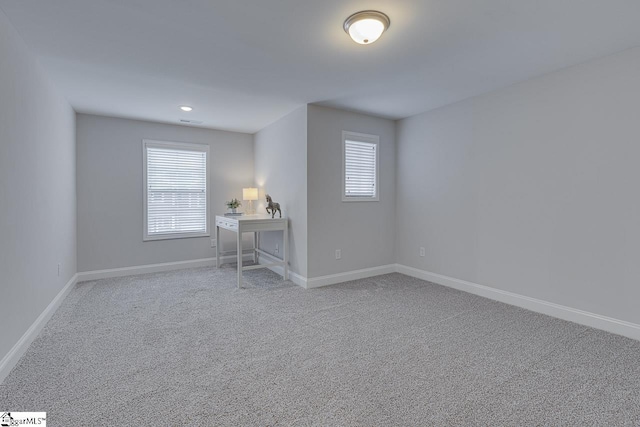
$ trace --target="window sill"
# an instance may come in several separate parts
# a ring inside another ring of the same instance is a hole
[[[343,202],[377,202],[379,201],[379,197],[347,197],[343,196],[342,199]]]
[[[178,239],[196,238],[205,237],[210,237],[210,233],[193,233],[171,234],[154,235],[148,236],[143,236],[143,241],[171,240]]]

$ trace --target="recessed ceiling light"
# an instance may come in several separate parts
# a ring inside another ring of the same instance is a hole
[[[370,10],[366,10],[355,13],[347,18],[344,23],[343,28],[351,37],[356,43],[363,44],[370,44],[376,41],[390,25],[390,20],[388,16],[382,12]]]
[[[184,105],[179,107],[182,111],[189,112],[193,110],[193,108],[189,106]]]

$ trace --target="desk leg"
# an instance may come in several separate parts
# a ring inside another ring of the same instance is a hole
[[[254,240],[253,245],[254,243],[253,259],[253,261],[256,265],[258,262],[258,254],[257,250],[258,248],[258,233],[260,233],[256,231],[255,233],[254,231]]]
[[[237,233],[237,285],[239,289],[242,288],[242,266],[243,268],[242,261],[243,256],[242,243],[242,233],[240,229]]]
[[[220,269],[221,262],[220,258],[221,256],[221,252],[220,248],[221,244],[220,237],[220,229],[217,225],[216,228],[216,267]]]
[[[284,280],[289,280],[288,265],[289,252],[288,241],[288,224],[285,224],[284,230],[283,233],[283,248],[284,252],[283,256],[284,266],[284,277],[283,275]]]

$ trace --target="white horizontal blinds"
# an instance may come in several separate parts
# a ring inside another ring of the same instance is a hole
[[[207,233],[207,155],[206,151],[146,146],[147,165],[147,232],[149,236],[170,234],[201,233]]]
[[[376,179],[376,168],[377,144],[359,141],[345,140],[345,196],[357,198],[373,198],[377,196],[376,188],[377,184]]]

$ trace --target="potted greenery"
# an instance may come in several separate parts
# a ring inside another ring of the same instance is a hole
[[[226,202],[225,202],[228,209],[230,209],[232,213],[236,213],[239,206],[241,206],[241,202],[237,199],[235,198],[231,200]]]

